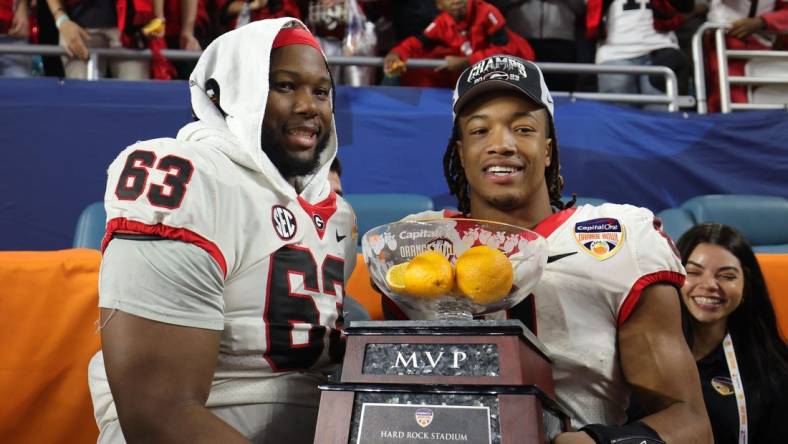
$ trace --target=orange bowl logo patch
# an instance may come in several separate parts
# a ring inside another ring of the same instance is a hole
[[[731,379],[727,377],[718,376],[711,379],[711,385],[720,395],[725,396],[734,395],[734,390],[733,385]]]
[[[428,408],[418,408],[415,413],[415,418],[419,426],[423,428],[429,426],[433,419],[433,411]]]
[[[599,260],[604,260],[616,254],[623,244],[624,240],[624,227],[617,219],[611,218],[599,218],[576,223],[573,235],[577,243],[583,250]]]

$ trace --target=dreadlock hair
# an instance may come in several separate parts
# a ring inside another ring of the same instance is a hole
[[[450,139],[443,157],[444,174],[451,194],[456,196],[458,201],[458,211],[465,215],[470,214],[469,186],[461,162],[457,147],[457,143],[460,139],[459,127],[455,119]],[[575,203],[576,197],[573,193],[571,200],[565,203],[561,201],[561,194],[564,184],[564,180],[560,173],[559,157],[556,133],[552,119],[548,116],[550,123],[548,138],[553,138],[553,148],[551,152],[551,163],[545,170],[545,178],[548,188],[550,205],[560,210],[572,207]]]

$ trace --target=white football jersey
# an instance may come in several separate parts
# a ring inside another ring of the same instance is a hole
[[[331,191],[322,201],[311,204],[300,197],[293,199],[270,188],[256,172],[239,168],[221,153],[197,144],[170,139],[158,139],[138,143],[126,149],[110,167],[105,205],[108,219],[106,243],[117,232],[149,234],[196,244],[210,254],[224,273],[224,328],[216,377],[239,377],[325,366],[334,353],[334,362],[340,356],[338,331],[344,285],[355,265],[354,217],[348,203]]]
[[[300,192],[284,177],[265,154],[261,130],[268,99],[270,56],[273,40],[282,26],[294,20],[288,18],[255,22],[218,37],[202,54],[189,82],[194,113],[199,119],[181,129],[176,139],[164,138],[139,142],[125,149],[109,167],[105,201],[108,226],[101,250],[109,248],[102,267],[102,291],[119,289],[122,294],[100,295],[102,307],[120,309],[136,315],[177,325],[222,330],[219,355],[208,407],[260,403],[312,403],[318,384],[306,374],[317,374],[342,358],[341,316],[344,287],[356,263],[355,217],[348,203],[331,191],[327,176],[338,147],[333,118],[315,173],[295,178]],[[181,242],[190,248],[161,248],[167,255],[152,256],[160,263],[134,262],[134,268],[147,278],[138,280],[124,272],[123,261],[134,257],[134,247],[111,239],[125,233],[148,235]],[[91,362],[91,391],[99,426],[117,420],[100,354]],[[191,255],[204,251],[215,263],[197,260]],[[180,256],[183,264],[162,263],[163,259]],[[195,296],[180,305],[177,298]],[[174,272],[175,276],[161,273],[162,269]],[[113,251],[112,242],[124,247]]]
[[[625,423],[630,391],[622,373],[617,350],[617,329],[628,317],[634,308],[644,288],[655,283],[668,283],[680,287],[684,280],[684,269],[668,237],[661,231],[659,222],[649,210],[628,205],[606,204],[598,206],[585,205],[557,212],[532,229],[546,238],[549,248],[547,264],[540,281],[529,297],[506,313],[507,317],[520,319],[533,330],[549,351],[553,364],[553,373],[558,400],[568,409],[576,428],[591,423],[614,425]],[[412,219],[435,217],[441,213],[427,212],[408,217]],[[456,217],[457,213],[443,212],[443,217]],[[491,318],[505,316],[501,314],[492,314]],[[408,313],[414,319],[418,314]]]
[[[576,426],[594,423],[613,425],[625,423],[630,391],[623,377],[617,351],[617,328],[626,321],[645,287],[659,282],[682,286],[684,279],[684,270],[670,240],[662,231],[649,210],[628,205],[605,204],[600,206],[587,205],[557,213],[540,224],[535,230],[547,238],[549,246],[549,262],[535,291],[536,333],[551,351],[556,389],[559,399],[570,411]]]
[[[678,41],[674,31],[659,32],[654,29],[653,21],[654,17],[650,0],[614,0],[607,11],[607,36],[597,50],[596,57],[596,63],[602,63],[613,60],[629,59],[645,55],[654,50],[665,48],[678,48]]]

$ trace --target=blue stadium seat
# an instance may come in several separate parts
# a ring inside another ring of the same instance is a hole
[[[346,326],[349,322],[358,321],[367,321],[372,319],[364,306],[355,300],[350,295],[346,295],[343,299],[343,312]]]
[[[711,222],[723,223],[734,227],[746,237],[756,252],[783,253],[788,253],[788,200],[782,197],[776,196],[746,195],[706,195],[694,197],[680,206],[691,213],[696,223]]]
[[[81,213],[77,222],[73,243],[73,248],[89,248],[99,250],[101,247],[101,242],[105,233],[106,215],[103,202],[96,202],[87,206]]]
[[[658,213],[657,216],[662,222],[662,230],[671,237],[675,242],[689,229],[696,224],[695,220],[691,212],[682,208],[669,208]]]
[[[350,203],[356,214],[358,226],[359,239],[370,229],[381,225],[399,220],[406,216],[411,214],[434,209],[433,203],[430,197],[418,194],[358,193],[345,194],[345,199]]]

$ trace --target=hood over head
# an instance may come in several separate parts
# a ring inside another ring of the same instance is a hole
[[[198,121],[188,124],[179,131],[177,139],[202,143],[214,146],[235,162],[251,170],[262,173],[270,183],[274,190],[295,199],[298,194],[273,164],[263,150],[262,130],[269,90],[270,57],[275,38],[283,27],[295,25],[306,29],[302,22],[292,18],[256,21],[222,35],[215,40],[205,49],[189,79],[192,110]],[[319,156],[318,169],[310,175],[297,178],[303,186],[301,197],[311,202],[325,198],[330,190],[327,179],[330,164],[337,152],[337,140],[335,122],[332,114],[327,146]],[[218,90],[218,107],[211,101]]]

